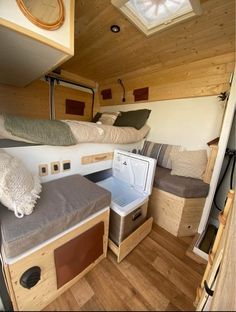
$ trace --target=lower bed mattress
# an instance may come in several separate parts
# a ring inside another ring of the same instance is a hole
[[[86,219],[106,207],[110,206],[111,200],[111,193],[100,187],[79,174],[48,182],[42,184],[42,191],[39,199],[32,214],[21,219],[17,219],[12,212],[0,204],[0,214],[1,226],[2,246],[6,257],[11,258],[15,257],[31,249],[62,232],[69,229],[78,223]]]

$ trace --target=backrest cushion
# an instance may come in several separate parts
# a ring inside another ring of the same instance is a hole
[[[136,110],[124,112],[120,112],[120,114],[117,118],[114,124],[114,126],[125,127],[133,127],[137,129],[138,130],[142,128],[145,124],[151,112],[151,110],[145,109],[139,109],[141,110]]]
[[[142,155],[157,159],[157,165],[165,168],[172,169],[171,159],[170,156],[172,152],[179,151],[183,148],[181,146],[165,144],[152,142],[153,141],[145,141],[142,149],[140,153]]]
[[[206,169],[207,163],[207,151],[205,150],[198,150],[194,151],[177,151],[171,154],[172,168],[171,175],[175,175],[194,178],[197,179],[203,179],[203,176]]]

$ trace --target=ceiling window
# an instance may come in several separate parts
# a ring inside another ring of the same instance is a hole
[[[148,36],[156,32],[157,31],[170,26],[171,25],[188,18],[201,13],[200,3],[199,0],[131,0],[127,1],[123,0],[112,0],[112,4],[119,8],[132,22]]]

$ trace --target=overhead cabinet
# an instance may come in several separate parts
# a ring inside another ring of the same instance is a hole
[[[41,77],[48,72],[54,69],[74,55],[74,0],[53,0],[45,2],[40,0],[36,1],[14,0],[2,0],[0,3],[0,40],[1,44],[0,55],[0,83],[18,86],[24,86]]]

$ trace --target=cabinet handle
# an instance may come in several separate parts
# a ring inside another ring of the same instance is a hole
[[[107,158],[107,155],[103,156],[99,156],[94,158],[96,160],[103,160]]]
[[[142,216],[142,212],[140,211],[136,212],[132,217],[133,222],[134,221],[141,217]]]

